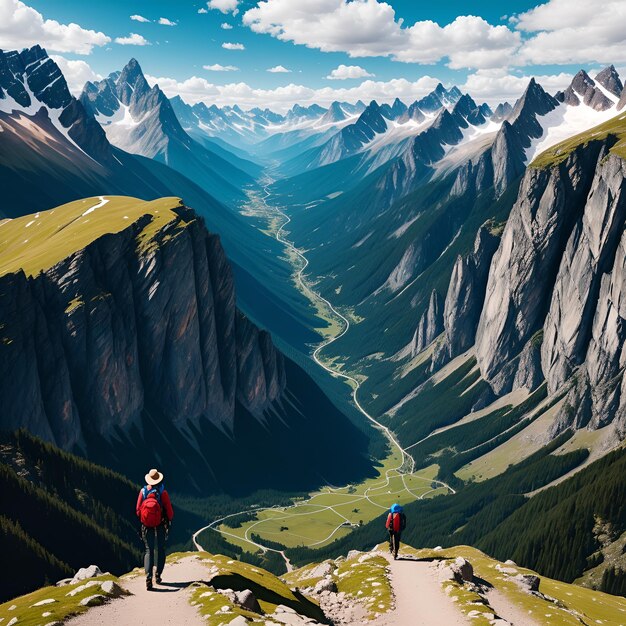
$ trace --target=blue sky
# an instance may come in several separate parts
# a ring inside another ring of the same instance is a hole
[[[611,62],[626,67],[626,37],[623,30],[624,0],[598,0],[591,6],[581,0],[550,0],[542,4],[528,0],[515,0],[504,3],[481,0],[422,2],[403,0],[261,0],[210,0],[206,2],[170,2],[163,0],[110,0],[105,3],[69,0],[0,0],[0,48],[36,43],[28,38],[37,38],[59,61],[74,91],[88,78],[95,78],[121,68],[133,55],[152,81],[158,80],[169,96],[179,92],[188,100],[231,104],[239,98],[244,106],[264,103],[281,109],[296,101],[329,100],[335,96],[389,99],[395,93],[406,99],[431,89],[438,79],[447,85],[456,84],[472,91],[476,98],[492,102],[517,96],[530,75],[542,76],[547,89],[560,89],[580,66],[592,70]],[[31,29],[20,11],[39,23]],[[225,49],[223,44],[241,44],[244,49]],[[267,72],[278,65],[289,72]],[[175,25],[158,24],[161,17]]]

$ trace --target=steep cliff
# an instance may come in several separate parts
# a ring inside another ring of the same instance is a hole
[[[626,398],[622,398],[625,342],[623,301],[624,231],[626,223],[626,162],[624,158],[624,120],[620,116],[541,155],[528,169],[521,184],[518,199],[512,210],[490,269],[485,298],[476,336],[476,355],[482,374],[496,393],[502,394],[521,386],[533,389],[545,378],[549,395],[567,394],[565,401],[550,429],[552,437],[570,426],[597,428],[612,423],[616,437],[622,438],[626,432]]]
[[[31,432],[68,450],[80,450],[95,461],[111,452],[110,464],[126,470],[136,448],[149,442],[148,456],[179,455],[190,446],[204,456],[214,474],[220,436],[237,443],[258,428],[279,440],[273,426],[283,421],[296,432],[296,422],[312,418],[319,396],[307,407],[290,398],[300,391],[311,393],[312,384],[293,371],[289,390],[285,360],[273,345],[268,333],[258,329],[236,309],[232,272],[217,236],[208,232],[199,217],[174,197],[148,202],[121,197],[80,200],[42,213],[4,222],[0,227],[0,397],[3,405],[0,428],[7,430],[25,427]],[[195,467],[193,458],[186,458],[177,465]],[[346,427],[337,411],[339,433]],[[263,446],[262,435],[255,442]]]

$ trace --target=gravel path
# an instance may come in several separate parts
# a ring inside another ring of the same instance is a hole
[[[389,554],[384,554],[390,565],[390,578],[395,597],[395,609],[371,622],[371,626],[466,626],[470,623],[448,596],[444,592],[438,579],[434,568],[430,563],[401,558],[394,561]]]
[[[192,555],[172,564],[167,564],[163,573],[163,584],[159,586],[155,585],[154,591],[148,592],[145,587],[145,578],[143,574],[130,578],[120,579],[120,585],[133,594],[90,609],[85,613],[67,621],[70,626],[155,626],[155,624],[177,626],[183,625],[188,626],[206,624],[194,607],[189,604],[187,587],[192,582],[207,579],[207,569]]]

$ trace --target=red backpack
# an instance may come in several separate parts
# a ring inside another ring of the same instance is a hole
[[[143,525],[149,528],[155,528],[161,524],[163,515],[162,513],[161,498],[161,494],[160,490],[154,487],[149,489],[146,485],[142,488],[143,500],[140,507],[140,520]]]

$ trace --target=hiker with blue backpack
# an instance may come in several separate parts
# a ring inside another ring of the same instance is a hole
[[[157,548],[157,556],[155,581],[158,585],[162,583],[162,574],[165,563],[165,543],[171,522],[174,514],[170,498],[163,485],[163,474],[156,469],[152,469],[145,476],[146,485],[139,492],[136,507],[136,513],[141,522],[141,534],[145,548],[144,564],[146,576],[146,587],[149,592],[153,587],[153,570],[155,563],[154,555],[155,543]]]
[[[389,546],[390,552],[397,560],[400,545],[401,535],[406,526],[406,517],[401,506],[398,503],[393,504],[387,517],[386,528],[389,533]]]

